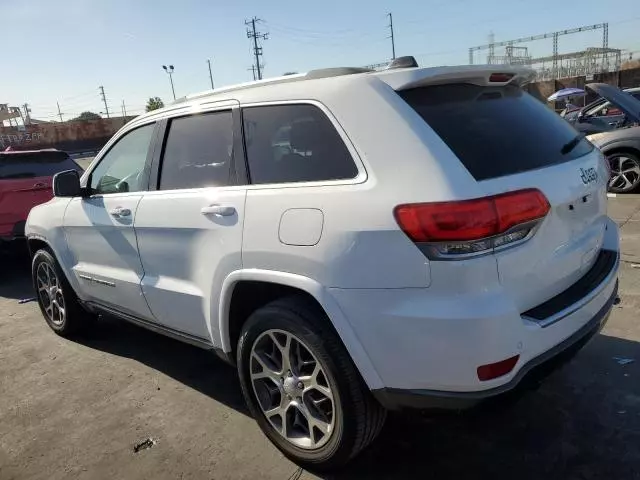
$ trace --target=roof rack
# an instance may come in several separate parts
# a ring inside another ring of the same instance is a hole
[[[375,72],[376,70],[364,67],[335,67],[312,70],[306,73],[288,75],[239,84],[192,94],[175,100],[172,105],[180,104],[190,100],[206,97],[220,93],[252,88],[262,85],[269,85],[307,80],[319,79],[349,75]],[[410,56],[405,56],[396,58],[387,65],[386,70],[417,67],[418,65],[414,57]]]

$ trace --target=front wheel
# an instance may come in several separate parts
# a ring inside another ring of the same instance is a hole
[[[32,278],[37,300],[41,311],[49,327],[60,336],[67,337],[72,335],[87,327],[95,317],[83,309],[54,256],[48,250],[42,249],[35,253],[32,262]]]
[[[331,469],[343,465],[369,444],[378,434],[384,423],[386,412],[373,398],[362,380],[341,341],[328,323],[328,319],[318,307],[302,298],[292,297],[276,301],[254,312],[244,325],[239,341],[237,359],[243,394],[251,412],[264,433],[286,456],[300,465],[313,469]]]
[[[609,183],[609,191],[615,193],[628,193],[634,191],[640,184],[640,157],[636,154],[624,152],[618,152],[607,155],[611,171],[611,177]]]

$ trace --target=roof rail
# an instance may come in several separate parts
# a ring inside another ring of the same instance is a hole
[[[307,79],[316,79],[327,78],[337,76],[349,75],[353,74],[368,73],[373,71],[372,69],[356,67],[335,67],[333,68],[328,68],[312,70],[307,73],[304,78]]]

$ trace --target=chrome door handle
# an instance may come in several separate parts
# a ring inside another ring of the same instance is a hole
[[[110,210],[109,214],[115,217],[127,217],[131,215],[131,210],[126,208],[118,207],[115,208]]]
[[[211,206],[202,207],[200,212],[204,215],[212,214],[219,216],[230,216],[234,215],[236,211],[233,206],[215,205],[209,205]]]

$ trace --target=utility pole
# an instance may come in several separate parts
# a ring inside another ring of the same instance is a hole
[[[103,86],[100,86],[99,89],[101,93],[101,99],[103,100],[105,107],[105,112],[107,116],[107,118],[110,118],[109,111],[105,94]]]
[[[63,119],[62,114],[60,108],[59,102],[57,100],[56,105],[57,103],[58,114],[60,118],[60,122],[63,123]]]
[[[126,117],[127,115],[125,102],[126,101],[122,100],[122,108],[123,116]]]
[[[207,59],[208,66],[209,72],[210,81],[212,91],[214,88],[214,84],[212,74],[211,63],[210,59]]]
[[[256,78],[256,69],[255,65],[252,65],[250,69],[249,67],[247,70],[251,70],[253,75],[253,79],[255,82]]]
[[[389,23],[388,27],[390,30],[390,35],[388,38],[392,39],[391,40],[392,52],[392,59],[396,58],[395,48],[394,31],[392,14],[390,11],[388,14],[389,19]]]
[[[265,66],[260,64],[260,58],[263,54],[262,47],[258,44],[258,39],[264,40],[268,40],[268,33],[263,33],[256,31],[256,23],[261,21],[258,17],[253,17],[251,20],[245,21],[245,25],[247,25],[247,27],[251,26],[251,28],[247,28],[247,38],[253,39],[253,50],[255,58],[255,66],[257,73],[257,79],[260,80],[262,79],[262,67]]]

